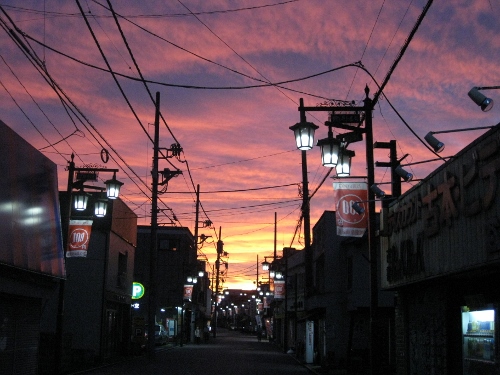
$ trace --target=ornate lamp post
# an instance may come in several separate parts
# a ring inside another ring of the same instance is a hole
[[[73,208],[78,211],[86,211],[90,195],[83,190],[87,189],[101,191],[106,191],[106,195],[108,199],[118,199],[120,188],[124,184],[116,179],[116,172],[120,171],[116,169],[85,167],[75,167],[74,158],[74,154],[72,154],[71,159],[68,163],[68,178],[66,194],[66,215],[65,226],[63,229],[63,241],[64,257],[65,259],[70,235],[69,231],[72,211]],[[65,281],[63,278],[60,282],[58,302],[58,311],[56,331],[56,357],[55,361],[56,365],[56,373],[60,375],[63,371],[62,367],[63,347],[64,296],[65,290]],[[99,172],[113,172],[113,178],[105,182],[106,188],[92,185],[86,185],[86,181],[96,181]],[[100,198],[95,201],[94,215],[101,218],[106,215],[107,207],[107,200]],[[77,192],[73,193],[76,188]]]
[[[374,102],[369,97],[369,88],[365,87],[366,96],[363,102],[363,106],[355,106],[345,102],[338,102],[336,106],[305,107],[301,98],[299,109],[301,122],[289,128],[294,131],[298,149],[305,150],[304,145],[312,145],[314,132],[306,130],[314,127],[306,119],[306,112],[331,112],[330,120],[324,124],[329,127],[329,131],[334,127],[350,131],[336,137],[345,148],[349,143],[361,140],[365,134],[366,150],[367,178],[368,186],[374,185],[374,165],[372,119],[372,114]],[[376,366],[376,357],[374,353],[376,346],[375,335],[378,301],[378,286],[376,234],[375,197],[373,190],[368,189],[368,243],[370,266],[370,359],[373,370]],[[304,231],[305,247],[305,261],[306,295],[310,295],[312,287],[312,252],[310,244],[310,230],[309,203],[306,160],[304,155],[305,151],[302,151],[303,175],[303,189],[304,193],[303,202]],[[338,150],[341,154],[342,147],[334,147],[333,136],[329,136],[326,140],[322,140],[318,143],[322,149],[327,145],[332,152]],[[342,159],[341,176],[348,176],[350,172],[350,161]],[[328,166],[333,167],[334,155],[329,155],[331,162]],[[306,142],[302,139],[306,134],[311,137]],[[348,157],[355,156],[352,151],[348,153]],[[347,125],[353,122],[359,126]],[[300,143],[297,134],[301,134]],[[339,159],[337,159],[336,169],[339,164]],[[328,155],[327,151],[321,155]],[[363,120],[365,126],[361,127]]]

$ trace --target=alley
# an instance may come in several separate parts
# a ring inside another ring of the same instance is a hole
[[[158,349],[154,360],[150,361],[147,355],[142,356],[120,363],[84,372],[90,375],[109,375],[113,374],[130,375],[154,375],[158,374],[181,375],[213,374],[222,375],[238,374],[243,375],[249,375],[307,374],[312,372],[301,364],[292,356],[284,353],[272,343],[264,340],[259,343],[255,335],[249,335],[234,331],[219,330],[215,339],[211,337],[209,343],[202,343],[198,345],[190,343],[181,347],[177,346]]]

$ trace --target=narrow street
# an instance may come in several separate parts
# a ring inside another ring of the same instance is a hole
[[[312,374],[311,370],[300,363],[291,355],[286,354],[273,344],[265,340],[258,342],[256,336],[244,334],[239,332],[219,329],[215,340],[212,336],[209,342],[197,344],[190,343],[183,346],[161,347],[156,351],[154,360],[150,361],[147,354],[119,363],[79,373],[79,374],[100,375],[114,374],[127,375],[153,375],[157,374],[182,375],[212,374],[223,375],[252,375],[307,374]]]

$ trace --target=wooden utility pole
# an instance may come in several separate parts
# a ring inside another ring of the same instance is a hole
[[[218,312],[219,284],[220,258],[223,252],[223,242],[221,239],[221,227],[219,227],[219,238],[217,242],[217,248],[216,271],[216,280],[215,297],[214,320],[213,335],[214,339],[216,337]]]
[[[152,177],[152,197],[151,220],[150,253],[149,288],[148,331],[148,356],[150,360],[154,359],[155,353],[155,334],[156,312],[157,299],[156,295],[157,283],[157,243],[158,209],[157,205],[158,197],[158,178],[159,174],[158,165],[159,143],[159,124],[160,102],[160,93],[156,92],[156,98],[154,132],[153,157],[153,164],[151,173]]]

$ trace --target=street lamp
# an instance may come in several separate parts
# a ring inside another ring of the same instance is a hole
[[[267,262],[267,258],[263,263],[262,261],[262,268],[264,271],[268,271],[270,266],[270,264],[271,263]]]
[[[307,124],[306,112],[325,111],[332,113],[331,120],[324,124],[351,131],[340,135],[341,140],[352,139],[351,143],[362,139],[362,134],[365,134],[367,174],[368,186],[372,186],[374,182],[374,169],[372,117],[373,106],[375,101],[369,98],[369,89],[366,85],[365,92],[366,96],[362,106],[347,105],[346,101],[337,106],[304,107],[302,98],[298,109],[300,113],[300,124]],[[375,198],[373,191],[369,188],[368,193],[368,246],[370,266],[370,359],[373,369],[377,357],[374,352],[376,348],[375,330],[377,317],[378,297],[378,277],[376,237]],[[312,288],[312,266],[313,258],[310,243],[309,202],[305,151],[302,152],[303,196],[303,205],[305,252],[305,263],[306,293],[310,295]],[[296,134],[297,147],[299,145],[297,138],[297,124],[289,128]],[[359,125],[364,121],[364,129]],[[306,151],[310,148],[298,148]],[[363,120],[361,117],[361,113],[365,115]],[[355,124],[359,126],[353,126],[347,124]],[[309,141],[308,145],[314,143]]]
[[[120,189],[123,183],[116,180],[116,173],[118,169],[97,168],[89,167],[75,167],[74,158],[74,154],[72,154],[71,159],[68,163],[68,177],[66,195],[66,210],[67,220],[65,221],[66,227],[63,231],[63,244],[64,258],[66,258],[66,253],[68,246],[72,209],[72,197],[74,209],[81,212],[86,210],[90,195],[84,191],[85,188],[93,190],[102,191],[106,190],[108,199],[117,199],[119,195]],[[65,280],[61,279],[60,283],[58,301],[58,313],[56,327],[56,373],[59,374],[62,372],[63,334],[64,306]],[[84,185],[88,181],[97,181],[98,172],[113,172],[113,178],[105,182],[106,188],[99,187],[91,185]],[[107,201],[101,198],[96,200],[94,211],[95,216],[101,218],[106,215],[107,207]],[[72,193],[76,188],[78,192]],[[107,259],[107,252],[105,255]]]
[[[312,123],[300,120],[302,122],[297,123],[289,128],[294,131],[297,147],[300,150],[306,151],[312,149],[314,141],[314,134],[315,130],[319,128],[318,126]]]
[[[351,159],[355,156],[355,152],[350,150],[344,149],[342,149],[339,154],[338,161],[338,162],[336,166],[336,172],[338,177],[348,177],[350,176],[351,166]]]

